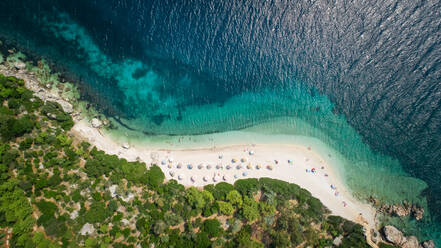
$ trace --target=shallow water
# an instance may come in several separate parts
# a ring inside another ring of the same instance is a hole
[[[0,38],[36,56],[42,56],[55,63],[57,68],[78,82],[84,98],[90,100],[106,114],[118,120],[118,124],[145,134],[142,139],[165,141],[174,138],[167,135],[195,135],[240,130],[244,133],[285,135],[279,139],[289,140],[293,137],[315,137],[324,149],[334,150],[341,155],[340,163],[346,182],[358,195],[374,195],[389,201],[409,200],[424,203],[427,197],[431,215],[426,222],[411,225],[423,236],[440,239],[441,197],[441,83],[441,3],[434,1],[378,1],[293,3],[289,1],[234,1],[230,3],[221,1],[122,1],[33,1],[22,0],[0,2]]]

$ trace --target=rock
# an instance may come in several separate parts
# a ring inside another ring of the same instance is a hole
[[[435,248],[435,245],[433,240],[427,240],[429,241],[425,241],[422,243],[422,247],[425,248]]]
[[[412,207],[412,213],[413,217],[417,220],[421,220],[423,218],[424,214],[424,208],[415,206],[414,204]]]
[[[111,192],[111,197],[113,198],[117,196],[116,191],[118,187],[117,185],[111,185],[109,188],[110,194]]]
[[[55,120],[57,118],[56,114],[52,113],[48,113],[47,116],[51,119]]]
[[[122,146],[122,148],[127,149],[131,148],[129,147],[131,146],[127,143],[123,143]]]
[[[122,219],[121,222],[124,224],[122,225],[128,226],[130,223],[130,221],[126,219]]]
[[[406,216],[410,214],[410,209],[403,207],[405,206],[398,205],[394,205],[396,206],[392,206],[392,212],[396,215],[400,217],[402,217]]]
[[[97,118],[93,118],[91,121],[91,124],[93,128],[100,128],[102,126],[102,122],[98,119]]]
[[[401,245],[405,240],[405,239],[401,231],[400,231],[396,228],[393,226],[386,226],[383,228],[383,232],[385,236],[386,240],[396,245]]]
[[[381,240],[380,235],[378,231],[374,229],[371,229],[371,240],[373,243],[377,243]]]
[[[341,234],[340,236],[336,237],[333,241],[333,245],[338,247],[339,246],[341,245],[343,237]]]
[[[94,233],[95,232],[95,228],[94,227],[92,224],[87,223],[85,224],[84,224],[79,233],[82,235],[86,235],[90,234],[89,235]]]
[[[26,64],[20,61],[16,61],[18,62],[14,62],[14,67],[19,70],[22,70],[26,68]]]
[[[404,248],[419,248],[419,244],[418,239],[414,236],[411,236],[407,237],[405,242],[403,243],[401,247]]]
[[[72,220],[76,219],[79,215],[79,211],[78,210],[74,210],[70,215],[70,217]]]
[[[69,102],[62,100],[56,100],[56,102],[60,104],[64,111],[65,112],[69,114],[73,112],[73,108],[72,104],[69,103]]]

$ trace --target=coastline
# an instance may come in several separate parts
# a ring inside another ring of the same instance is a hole
[[[368,242],[372,244],[369,236],[372,229],[376,230],[375,210],[372,206],[355,199],[345,186],[335,168],[325,161],[319,154],[305,146],[294,144],[245,144],[225,145],[214,148],[210,147],[201,148],[167,149],[144,146],[133,145],[123,148],[124,144],[112,139],[108,133],[92,126],[90,122],[83,118],[85,114],[76,112],[72,104],[68,98],[60,96],[53,88],[43,86],[34,76],[32,72],[28,72],[16,65],[17,70],[11,69],[4,66],[0,66],[0,73],[10,76],[14,76],[25,80],[26,87],[35,92],[37,96],[45,100],[51,100],[60,103],[64,110],[74,116],[75,124],[71,133],[78,138],[86,140],[93,145],[109,154],[114,154],[131,161],[140,160],[149,165],[154,163],[161,167],[168,180],[177,178],[181,173],[184,178],[177,181],[186,186],[200,186],[213,183],[214,172],[219,173],[219,177],[227,176],[226,182],[233,184],[235,180],[234,175],[238,175],[238,179],[268,177],[294,183],[307,190],[315,197],[319,199],[332,213],[361,224],[365,227]],[[213,166],[210,170],[206,168],[198,169],[199,164]],[[169,161],[163,165],[162,161],[168,161],[173,158],[172,168],[168,168]],[[216,164],[222,164],[224,169],[216,171]],[[191,171],[185,166],[190,162],[194,167]],[[180,169],[176,169],[176,164],[180,162],[184,166]],[[247,158],[247,163],[239,163],[241,158]],[[198,176],[194,183],[190,180],[193,175]],[[305,171],[313,168],[317,169],[315,173]],[[235,168],[240,164],[244,167],[240,171]],[[266,169],[266,165],[273,165],[273,170]],[[252,169],[246,169],[247,164],[252,163]],[[234,167],[229,170],[225,169],[228,164]],[[254,167],[258,164],[263,167],[258,170]],[[236,157],[239,161],[235,163],[230,162]],[[176,172],[174,177],[170,176],[170,171]],[[204,176],[208,177],[207,183],[202,180]],[[249,154],[250,149],[254,151],[254,155]],[[247,172],[248,176],[243,176],[243,172]],[[335,186],[336,190],[331,189],[331,185]],[[218,159],[222,153],[223,159]],[[273,161],[278,159],[278,165]],[[287,161],[292,160],[292,165]],[[338,196],[334,195],[338,190]],[[225,181],[221,179],[216,182]]]
[[[106,132],[92,126],[89,121],[77,119],[72,131],[76,137],[80,137],[93,145],[109,154],[113,154],[131,161],[140,160],[148,165],[155,164],[161,167],[168,180],[173,179],[186,186],[202,186],[223,181],[232,184],[237,179],[268,177],[294,183],[307,190],[315,197],[321,200],[324,205],[330,209],[332,213],[361,224],[374,230],[376,226],[375,217],[375,209],[370,205],[355,199],[346,187],[333,167],[329,164],[316,152],[298,144],[255,144],[229,145],[216,147],[172,149],[168,149],[126,144],[113,140]],[[213,181],[214,175],[220,176],[217,182]],[[273,165],[273,170],[266,169],[267,165]],[[193,164],[192,170],[187,168],[187,164]],[[216,165],[222,165],[224,169],[216,169]],[[315,173],[305,171],[315,168]],[[205,167],[201,169],[197,168],[201,163]],[[211,165],[212,169],[207,169],[205,165]],[[261,165],[262,169],[256,169],[256,165]],[[176,168],[180,162],[183,168]],[[192,176],[196,176],[195,181],[190,180]],[[177,179],[179,175],[183,176],[182,180]],[[242,158],[246,158],[246,162],[241,162]],[[226,169],[227,165],[231,165],[231,169]],[[204,175],[209,180],[203,181]],[[331,189],[331,185],[335,186],[336,190]],[[170,172],[174,172],[174,176],[170,176]],[[251,163],[251,169],[246,168]],[[242,176],[245,171],[248,176]],[[225,174],[227,180],[222,179]],[[287,162],[292,159],[292,164]],[[242,169],[237,169],[238,164]],[[237,162],[231,162],[235,158]],[[338,191],[338,196],[334,195]],[[251,150],[254,154],[250,155]],[[223,158],[219,159],[220,154]],[[274,160],[278,161],[277,165]]]

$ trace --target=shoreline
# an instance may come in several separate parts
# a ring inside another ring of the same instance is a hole
[[[307,190],[315,197],[319,199],[332,213],[361,224],[369,229],[376,229],[376,210],[370,205],[355,199],[346,187],[333,167],[316,152],[298,144],[240,144],[201,148],[168,149],[134,145],[129,146],[113,139],[107,134],[94,127],[87,120],[76,120],[72,131],[76,137],[80,137],[108,154],[113,154],[131,161],[142,161],[148,165],[157,164],[163,171],[167,180],[174,179],[185,186],[201,186],[221,182],[226,182],[232,184],[238,179],[268,177],[294,183]],[[216,169],[216,165],[222,165],[223,169]],[[268,165],[274,166],[272,170],[266,169]],[[192,169],[187,168],[188,163],[193,165]],[[215,175],[218,176],[217,182],[213,180]],[[261,169],[256,169],[256,165],[261,165]],[[177,165],[180,163],[182,167],[178,170]],[[241,162],[242,158],[246,158],[246,162]],[[211,169],[207,169],[206,165],[211,165]],[[178,179],[178,175],[182,175],[182,180]],[[310,171],[314,168],[316,172],[305,172]],[[195,175],[194,182],[190,179]],[[251,163],[251,169],[246,168]],[[336,190],[332,189],[331,185],[335,186]],[[197,167],[203,165],[202,170]],[[238,170],[237,165],[243,167]],[[233,163],[233,158],[238,161]],[[174,172],[174,177],[169,173]],[[287,161],[292,160],[292,164]],[[222,179],[226,175],[226,180]],[[207,181],[203,181],[206,176]],[[250,155],[251,150],[254,154]],[[220,154],[223,158],[219,159]],[[227,169],[228,164],[231,168]],[[243,175],[244,171],[247,175]]]
[[[328,163],[320,155],[304,146],[297,144],[246,144],[224,145],[213,148],[169,149],[133,145],[128,147],[111,138],[109,134],[101,132],[99,128],[94,128],[86,118],[86,113],[80,113],[73,107],[72,100],[61,96],[54,88],[46,87],[39,82],[34,73],[26,71],[25,67],[15,65],[15,69],[0,65],[0,73],[9,76],[14,76],[24,80],[27,88],[35,92],[35,95],[45,100],[59,102],[63,109],[74,117],[75,124],[71,132],[76,137],[87,141],[101,150],[109,154],[113,154],[131,161],[139,160],[149,165],[155,163],[163,170],[167,180],[174,179],[185,186],[201,186],[224,181],[231,184],[238,179],[268,177],[294,183],[307,190],[318,199],[334,214],[363,225],[366,229],[367,240],[372,246],[376,247],[371,241],[370,234],[372,229],[377,230],[376,211],[372,206],[355,199],[350,191],[344,184],[335,168]],[[199,164],[213,166],[210,170],[206,168],[198,169]],[[224,168],[218,170],[214,167],[220,163]],[[186,169],[189,163],[193,164],[193,170]],[[168,168],[171,157],[173,159],[172,168]],[[246,158],[248,162],[240,163],[240,158]],[[182,168],[177,170],[176,165],[182,162]],[[190,181],[193,175],[197,176],[195,182]],[[215,171],[219,178],[214,183]],[[268,165],[274,166],[272,170],[266,169]],[[311,171],[314,167],[316,173],[306,172],[306,170]],[[236,170],[236,165],[241,165],[242,169]],[[255,166],[259,164],[263,167],[258,170]],[[225,169],[227,165],[233,166],[230,170]],[[239,160],[235,163],[230,162],[234,158]],[[253,169],[246,168],[249,162]],[[219,159],[219,154],[223,154],[223,160]],[[250,155],[249,150],[253,150],[254,155]],[[183,176],[182,180],[177,179],[179,175]],[[171,170],[176,173],[172,178]],[[208,181],[203,180],[205,175]],[[225,175],[227,180],[222,180]],[[292,164],[287,161],[292,160]]]

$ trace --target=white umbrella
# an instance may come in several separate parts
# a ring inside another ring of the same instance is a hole
[[[179,170],[182,166],[182,164],[180,163],[178,163],[177,167]]]
[[[179,180],[182,180],[186,177],[182,174],[180,174],[178,177]]]
[[[161,162],[162,165],[165,165],[166,163],[165,159],[164,161],[163,159]]]
[[[254,151],[252,149],[250,152],[249,150],[249,155],[254,155]]]
[[[174,160],[173,158],[169,158],[168,160],[171,164]]]
[[[206,176],[204,176],[203,179],[206,183],[208,181],[208,177]]]
[[[228,170],[232,167],[229,165],[227,165],[226,168]]]
[[[213,177],[213,181],[216,182],[220,180],[220,176],[217,175]]]
[[[203,167],[202,163],[201,165],[200,163],[198,166],[198,169],[202,169]]]
[[[243,172],[242,174],[245,178],[248,174],[247,172]]]
[[[217,166],[216,164],[216,169],[218,169],[222,168],[222,165],[218,164]]]
[[[196,181],[197,177],[198,176],[194,175],[191,177],[191,181],[194,182]]]
[[[211,165],[207,165],[206,167],[207,169],[211,169],[213,167]]]

